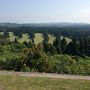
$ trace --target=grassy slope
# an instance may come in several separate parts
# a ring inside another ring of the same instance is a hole
[[[37,43],[42,43],[44,39],[43,36],[43,34],[39,33],[35,33],[34,43],[37,45],[39,44]]]
[[[48,43],[54,44],[53,43],[56,38],[54,35],[52,35],[48,34],[49,39]]]
[[[66,37],[65,38],[67,42],[68,43],[72,41],[70,38]],[[63,39],[63,36],[61,36],[61,39]]]
[[[24,77],[20,77],[17,75],[18,76],[12,75],[14,76],[5,75],[1,76],[3,75],[0,75],[0,90],[90,90],[90,81],[82,80],[75,80],[63,79],[59,79],[45,78],[37,78],[39,77],[35,78],[37,77],[30,78]]]
[[[29,35],[27,34],[22,34],[22,38],[20,38],[17,40],[21,43],[24,43],[22,42],[26,41],[28,42],[32,40],[29,39]],[[9,37],[10,41],[14,41],[16,39],[14,38],[18,38],[19,37],[15,36],[13,32],[9,32]]]
[[[0,32],[0,35],[3,35],[4,33],[5,32]]]
[[[28,41],[32,41],[29,39],[29,35],[28,34],[24,34],[21,36],[23,37],[18,40],[21,44],[22,43],[25,41],[30,42]]]
[[[13,32],[9,32],[9,39],[10,41],[14,41],[15,39],[16,38],[17,38],[14,34]]]
[[[35,36],[34,41],[37,46],[39,44],[37,43],[42,43],[44,39],[43,36],[43,34],[41,33],[35,33]],[[21,44],[22,43],[25,41],[29,42],[30,41],[32,40],[30,38],[29,40],[29,35],[27,34],[23,34],[21,39],[20,37],[18,40]],[[10,41],[14,41],[16,39],[14,38],[18,38],[19,37],[15,36],[13,32],[9,32],[9,37]],[[49,39],[48,43],[51,43],[52,44],[56,37],[50,34],[48,34]],[[68,43],[72,40],[67,37],[65,37]],[[1,32],[0,31],[0,35],[3,35],[5,33]],[[64,36],[61,36],[61,40],[63,37]]]

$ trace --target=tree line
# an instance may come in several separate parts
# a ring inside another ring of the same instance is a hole
[[[0,70],[6,70],[23,71],[41,72],[57,73],[68,74],[75,74],[90,75],[90,58],[87,56],[90,56],[90,39],[89,37],[81,36],[78,38],[73,36],[72,38],[71,36],[71,40],[69,43],[66,39],[66,37],[63,37],[63,39],[61,39],[61,34],[57,35],[55,40],[54,40],[53,44],[48,43],[48,33],[43,33],[44,37],[44,39],[43,43],[39,43],[38,45],[35,45],[34,42],[26,42],[26,41],[21,44],[21,42],[20,44],[16,38],[12,43],[8,38],[8,34],[6,32],[5,35],[0,35],[0,56],[2,52],[8,51],[10,51],[5,53],[7,53],[11,52],[16,53],[20,52],[21,54],[20,56],[18,55],[14,57],[11,54],[11,57],[7,57],[1,60],[0,58]],[[33,40],[34,34],[34,33],[33,33],[32,38]]]
[[[48,33],[43,33],[44,39],[43,43],[38,43],[42,45],[43,49],[45,52],[45,53],[49,54],[53,54],[51,55],[56,54],[65,54],[74,55],[83,56],[87,55],[85,56],[90,56],[90,38],[88,37],[81,37],[77,39],[78,38],[72,37],[70,42],[69,42],[65,39],[67,38],[63,36],[63,39],[61,39],[61,35],[57,35],[56,39],[54,40],[53,44],[48,43],[49,37],[48,38]],[[2,48],[1,46],[4,45],[10,45],[10,46],[13,50],[13,47],[18,47],[15,49],[21,50],[21,49],[26,47],[27,48],[31,48],[34,44],[35,46],[34,41],[34,32],[31,37],[32,37],[32,43],[30,40],[29,42],[25,41],[21,44],[18,42],[18,39],[16,39],[13,41],[11,41],[7,38],[10,36],[6,33],[3,34],[5,35],[0,35],[0,46]]]

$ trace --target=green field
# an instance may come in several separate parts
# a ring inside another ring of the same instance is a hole
[[[35,33],[34,43],[37,45],[40,43],[42,43],[44,39],[43,36],[43,34],[39,33]]]
[[[26,40],[28,42],[32,40],[29,39],[29,35],[27,34],[22,34],[22,39],[21,37],[18,41],[21,43],[25,42]]]
[[[3,35],[4,33],[5,32],[0,32],[0,35]]]
[[[0,90],[90,90],[90,81],[84,80],[76,80],[62,79],[45,78],[33,77],[28,78],[26,77],[21,77],[17,75],[11,75],[13,76],[9,75],[0,75]]]
[[[10,41],[14,41],[16,37],[18,40],[18,42],[23,43],[25,41],[29,42],[29,41],[33,42],[32,41],[29,37],[28,33],[22,34],[22,38],[17,38],[19,37],[15,36],[13,32],[9,32],[9,38],[8,38]],[[44,38],[42,33],[35,33],[35,35],[34,42],[37,46],[38,44],[43,42]],[[53,44],[53,43],[56,38],[53,34],[48,34],[49,39],[48,42],[49,43]],[[67,37],[65,37],[68,43],[72,40],[71,39]],[[0,32],[0,35],[3,35],[4,33],[5,32]],[[61,36],[61,39],[63,39],[63,36]]]
[[[14,41],[16,39],[14,38],[19,38],[15,36],[13,32],[9,32],[9,39],[10,41]]]
[[[19,38],[16,36],[15,36],[13,32],[9,32],[9,39],[10,41],[14,41],[16,37],[17,39],[18,38],[18,39],[18,42],[23,43],[25,41],[30,42],[28,41],[32,41],[29,39],[29,35],[27,34],[22,34],[22,38]],[[2,33],[1,32],[1,34],[2,34]]]
[[[70,38],[66,37],[65,38],[67,42],[68,43],[72,41]],[[61,41],[63,38],[63,36],[61,36]]]
[[[48,34],[49,39],[48,43],[54,44],[53,43],[56,38],[54,35]]]

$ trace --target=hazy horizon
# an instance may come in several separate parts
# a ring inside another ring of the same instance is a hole
[[[77,23],[90,23],[90,0],[0,0],[0,22],[1,22],[5,23],[3,22],[18,23],[58,23],[62,22]]]

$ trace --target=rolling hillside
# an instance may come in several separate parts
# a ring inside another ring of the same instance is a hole
[[[16,35],[12,32],[8,32],[9,34],[9,38],[8,38],[11,42],[15,40],[16,38],[18,41],[18,42],[22,43],[26,41],[26,42],[30,42],[28,41],[32,42],[32,41],[28,33],[23,33],[21,38],[17,37],[19,36],[14,36]],[[34,44],[38,45],[39,43],[43,43],[44,39],[44,37],[42,33],[35,33],[34,42]],[[48,34],[48,39],[49,37],[48,42],[49,43],[53,44],[53,43],[56,38],[54,35],[55,34]],[[67,37],[65,37],[68,43],[72,40],[71,39]],[[0,35],[4,35],[4,32],[0,32]],[[63,36],[61,36],[61,39],[63,39]]]
[[[30,39],[28,34],[22,34],[22,38],[20,38],[17,40],[21,43],[26,42],[24,41],[28,42],[32,40]]]
[[[43,34],[41,33],[35,33],[34,43],[37,45],[40,43],[43,43],[44,37],[43,39]]]

